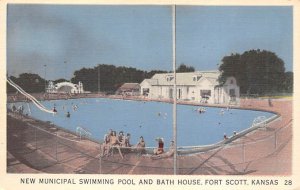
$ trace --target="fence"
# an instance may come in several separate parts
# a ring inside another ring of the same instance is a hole
[[[153,160],[150,155],[140,155],[129,151],[123,152],[124,158],[122,158],[116,150],[113,155],[108,157],[100,157],[101,151],[100,144],[53,127],[47,127],[40,124],[38,128],[33,121],[27,118],[26,126],[22,125],[20,129],[13,131],[12,136],[14,143],[18,144],[19,148],[12,149],[8,144],[8,151],[13,151],[15,155],[23,159],[31,167],[46,173],[91,173],[114,174],[173,174],[173,157],[161,159]],[[282,124],[282,121],[275,120],[263,128],[253,131],[248,135],[212,150],[199,153],[178,156],[178,173],[187,175],[196,174],[242,174],[251,173],[252,170],[249,164],[257,163],[261,160],[265,159],[269,159],[270,155],[275,154],[279,151],[288,143],[292,136],[292,120]],[[281,124],[279,128],[275,127]],[[275,168],[269,168],[270,171]],[[264,170],[269,167],[265,167]]]

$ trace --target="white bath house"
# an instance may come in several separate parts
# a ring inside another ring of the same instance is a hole
[[[200,102],[214,104],[234,104],[238,103],[239,98],[240,94],[240,90],[234,77],[228,77],[222,86],[218,81],[218,77],[222,74],[218,71],[206,71],[202,72],[198,71],[197,72],[181,73],[176,73],[177,92],[177,96],[178,100],[183,100]],[[141,90],[141,95],[153,99],[173,99],[173,89],[174,77],[173,73],[164,73],[162,74],[155,74],[151,79],[147,79],[143,80],[140,84]]]

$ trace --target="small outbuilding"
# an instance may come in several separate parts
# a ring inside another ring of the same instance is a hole
[[[124,83],[121,87],[120,86],[116,92],[116,94],[121,95],[135,96],[139,96],[140,94],[140,84],[138,83]]]

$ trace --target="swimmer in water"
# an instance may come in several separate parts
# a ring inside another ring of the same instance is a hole
[[[201,107],[197,109],[199,110],[198,111],[200,114],[205,112],[206,111],[205,108]]]
[[[164,114],[163,118],[166,119],[167,117],[167,113],[164,113]]]
[[[221,109],[220,111],[220,115],[224,115],[224,109]]]
[[[16,112],[17,108],[16,109],[15,103],[14,105],[13,103],[11,108],[13,112]]]
[[[57,113],[56,107],[54,105],[53,112],[56,113]]]
[[[67,112],[66,117],[70,118],[70,112]]]
[[[75,105],[71,106],[73,107],[73,111],[76,111],[78,107],[77,105]]]

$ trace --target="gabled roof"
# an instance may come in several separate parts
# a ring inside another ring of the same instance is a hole
[[[158,85],[158,80],[156,79],[145,79],[141,82],[146,82],[150,84],[151,85]]]
[[[200,84],[203,79],[207,79],[212,85],[219,85],[218,78],[221,73],[218,71],[205,71],[201,72],[199,71],[195,71],[197,72],[181,73],[176,73],[176,79],[177,85],[191,85],[191,86],[195,85]],[[173,85],[174,82],[173,73],[158,73],[160,74],[155,74],[151,79],[156,81],[158,83],[150,85]],[[194,77],[196,77],[196,80],[193,80]]]
[[[120,87],[118,88],[120,89],[139,89],[140,87],[139,83],[125,83]]]

